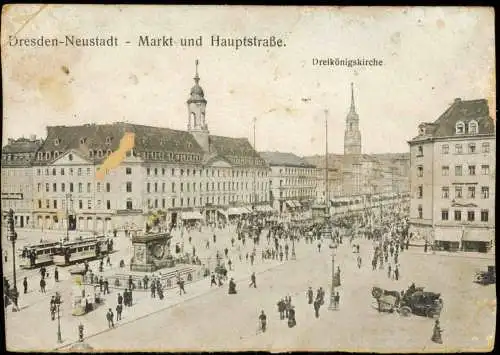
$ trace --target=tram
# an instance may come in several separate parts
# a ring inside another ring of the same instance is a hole
[[[53,263],[57,266],[66,266],[71,264],[93,259],[99,258],[110,253],[113,249],[111,239],[104,237],[95,237],[91,238],[87,238],[69,242],[64,242],[62,243],[53,257]]]
[[[48,242],[34,245],[30,245],[26,246],[22,249],[20,261],[20,267],[26,269],[30,269],[43,266],[44,265],[49,265],[53,263],[53,256],[58,250],[60,246],[60,242]]]

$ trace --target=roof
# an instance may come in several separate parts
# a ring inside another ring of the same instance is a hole
[[[315,168],[315,166],[304,159],[292,153],[280,152],[276,152],[267,151],[259,153],[264,160],[271,166],[283,166],[296,167],[311,168]]]
[[[420,125],[425,126],[425,133],[424,137],[447,137],[456,135],[456,123],[460,121],[464,122],[466,124],[472,120],[478,121],[478,134],[483,134],[490,135],[495,133],[495,128],[493,119],[489,115],[489,107],[486,99],[468,100],[462,100],[457,98],[450,107],[448,107],[433,123],[424,123]],[[420,135],[412,139],[415,140],[419,140],[424,138]],[[472,136],[468,134],[461,134],[461,136]]]
[[[189,132],[160,127],[156,127],[119,122],[111,124],[87,124],[75,126],[51,126],[47,127],[47,138],[39,152],[50,152],[57,151],[63,153],[70,150],[75,150],[90,158],[89,151],[102,150],[104,154],[108,150],[114,151],[118,149],[121,139],[126,132],[135,133],[134,150],[138,156],[145,152],[163,152],[203,154],[203,150]],[[100,158],[93,157],[96,162],[103,161],[106,157],[106,153]],[[37,161],[40,163],[50,163],[50,161]],[[143,156],[143,159],[148,160],[148,156]],[[85,143],[80,142],[84,137]]]
[[[17,139],[9,139],[8,144],[2,147],[2,166],[27,166],[31,164],[35,157],[36,153],[44,142],[40,139],[29,139],[24,137]]]
[[[254,149],[246,138],[236,138],[211,135],[209,137],[209,145],[210,153],[214,153],[228,161],[233,165],[237,166],[248,165],[267,165],[265,161]]]

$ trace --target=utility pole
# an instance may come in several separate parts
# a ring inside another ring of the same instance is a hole
[[[330,215],[329,206],[329,199],[328,168],[328,116],[328,110],[326,109],[324,110],[325,116],[325,194],[326,212],[328,216]]]
[[[256,162],[256,156],[257,152],[256,147],[256,117],[254,117],[253,120],[253,144],[255,152],[253,162],[254,160],[253,183],[253,210],[255,210],[255,206],[257,198],[256,189]]]

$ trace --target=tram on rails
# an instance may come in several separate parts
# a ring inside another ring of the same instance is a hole
[[[69,242],[63,242],[53,256],[53,263],[57,266],[66,266],[71,264],[99,258],[105,256],[113,251],[113,242],[110,238],[104,237],[94,237],[92,238],[87,238]]]
[[[20,267],[24,269],[30,269],[52,264],[53,262],[53,256],[58,250],[60,246],[60,242],[48,242],[34,245],[30,245],[26,246],[22,249],[20,261]]]

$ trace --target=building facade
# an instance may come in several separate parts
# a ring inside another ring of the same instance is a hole
[[[495,223],[495,146],[496,142],[494,120],[490,117],[487,100],[467,100],[455,99],[454,103],[433,123],[423,123],[419,125],[418,136],[409,141],[410,151],[410,180],[411,192],[410,215],[410,231],[440,248],[447,250],[473,250],[486,251],[494,241]]]
[[[13,209],[16,213],[14,219],[15,225],[22,228],[31,226],[33,221],[33,176],[32,163],[38,150],[43,142],[34,135],[29,138],[9,139],[7,145],[2,148],[1,191],[2,211],[5,216],[9,209]]]
[[[274,152],[260,152],[260,154],[270,167],[269,184],[269,197],[273,208],[280,213],[285,213],[303,210],[308,208],[316,198],[316,187],[317,183],[316,172],[316,167],[308,162],[292,153]]]
[[[224,137],[210,134],[205,114],[207,102],[201,85],[196,63],[195,85],[191,89],[187,102],[187,131],[125,123],[101,124],[87,124],[76,126],[47,126],[47,137],[37,150],[30,167],[32,174],[32,221],[35,228],[81,230],[105,233],[115,229],[142,229],[145,223],[152,215],[160,216],[162,221],[167,224],[192,220],[204,220],[210,222],[226,218],[228,209],[234,206],[241,206],[249,212],[256,206],[269,204],[269,167],[245,138]],[[132,144],[126,150],[123,142],[132,139]],[[9,184],[2,181],[2,191]]]

